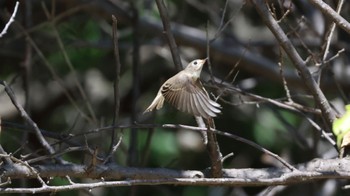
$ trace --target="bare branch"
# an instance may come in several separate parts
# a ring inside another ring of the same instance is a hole
[[[7,94],[11,100],[13,104],[14,105],[21,116],[34,130],[37,137],[40,143],[49,153],[50,154],[54,154],[55,152],[54,150],[46,140],[42,134],[36,123],[29,117],[27,113],[24,109],[17,101],[14,93],[10,87],[9,87],[5,81],[0,81],[0,84],[4,86]]]
[[[7,31],[11,24],[12,23],[16,20],[14,19],[17,13],[17,12],[19,5],[19,1],[16,1],[16,3],[12,14],[9,20],[6,24],[4,28],[0,34],[0,38],[2,38],[7,32]]]
[[[99,182],[85,183],[70,183],[66,185],[53,186],[49,185],[36,188],[0,188],[0,193],[28,193],[53,192],[82,189],[92,189],[100,187],[113,187],[143,185],[185,185],[218,186],[266,186],[289,185],[297,183],[301,181],[306,182],[325,179],[350,179],[350,171],[348,166],[350,163],[349,159],[316,159],[306,163],[295,165],[297,169],[292,171],[282,168],[242,169],[224,169],[224,178],[209,178],[205,172],[193,170],[174,170],[168,169],[138,168],[124,167],[116,165],[102,166],[97,166],[96,169],[90,172],[86,172],[86,166],[82,165],[47,165],[35,166],[35,170],[40,174],[41,178],[50,177],[65,177],[69,174],[69,177],[82,178],[82,177],[102,179],[114,179],[114,181],[109,181],[99,180]],[[12,179],[24,177],[29,178],[36,178],[36,174],[26,166],[18,163],[13,166],[7,166],[3,167],[3,177]]]
[[[226,132],[220,131],[215,129],[211,129],[215,134],[222,135],[231,138],[249,145],[271,156],[282,163],[285,166],[292,171],[296,169],[280,157],[277,155],[266,149],[255,143],[251,141],[233,134]],[[183,125],[179,125],[165,124],[161,126],[165,128],[182,128],[197,131],[201,131],[206,129],[191,126]]]
[[[217,138],[215,132],[212,130],[215,130],[215,123],[213,118],[208,118],[210,119],[206,119],[207,132],[207,136],[208,140],[207,147],[209,154],[211,162],[211,171],[212,177],[217,178],[223,177],[222,176],[222,168],[223,170],[222,161],[222,157],[219,146]]]
[[[315,6],[323,13],[329,18],[334,21],[337,25],[349,34],[350,34],[350,23],[341,16],[333,9],[327,4],[321,0],[310,0],[311,3]]]
[[[156,0],[157,6],[162,20],[164,31],[164,32],[168,40],[168,42],[174,63],[177,70],[178,71],[182,70],[183,66],[181,60],[177,45],[171,29],[170,22],[165,5],[163,0]]]
[[[278,24],[276,20],[272,17],[269,11],[263,1],[253,0],[256,8],[264,21],[276,38],[289,57],[292,61],[294,66],[297,68],[305,83],[305,84],[312,94],[316,103],[320,107],[323,116],[327,123],[328,127],[330,127],[335,118],[335,115],[326,98],[316,82],[313,78],[311,74],[306,65],[306,62],[302,59],[293,45],[290,40]]]
[[[121,65],[119,53],[118,31],[117,23],[117,19],[113,14],[112,17],[112,21],[113,25],[112,26],[113,44],[114,48],[115,66],[115,78],[113,88],[114,86],[114,111],[113,115],[114,115],[112,124],[114,127],[119,119],[120,99],[120,92],[119,87],[120,75]],[[110,151],[104,163],[108,162],[113,153],[114,153],[119,145],[120,142],[122,137],[120,137],[116,145],[115,136],[115,129],[113,129],[111,133],[111,138]]]
[[[332,39],[334,31],[336,26],[335,22],[332,22],[327,32],[326,31],[325,42],[323,48],[323,53],[322,62],[324,62],[328,59],[327,58],[329,52],[329,49]],[[338,3],[336,12],[337,12],[339,15],[344,2],[344,0],[339,0]]]
[[[274,105],[291,111],[296,112],[304,116],[309,123],[317,130],[321,133],[321,134],[331,145],[335,146],[336,144],[334,140],[316,123],[306,115],[302,112],[306,112],[320,115],[321,114],[319,110],[320,109],[316,109],[301,105],[297,103],[286,101],[288,102],[283,102],[276,100],[268,98],[263,97],[261,96],[246,92],[238,88],[225,84],[221,85],[226,88],[225,89],[225,90],[230,91],[244,95],[249,97],[260,102],[266,102]],[[254,102],[255,105],[258,102]],[[245,104],[247,104],[246,101]]]

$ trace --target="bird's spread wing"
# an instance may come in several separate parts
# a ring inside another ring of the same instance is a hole
[[[167,102],[171,104],[181,111],[189,113],[193,115],[200,116],[205,117],[203,118],[215,117],[217,113],[220,113],[220,105],[214,101],[210,99],[207,93],[203,87],[199,80],[195,81],[197,82],[192,82],[192,81],[176,83],[177,82],[166,82],[162,87],[161,92]]]

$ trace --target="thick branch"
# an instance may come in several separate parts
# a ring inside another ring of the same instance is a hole
[[[51,186],[36,188],[0,188],[0,193],[5,193],[26,192],[30,193],[37,192],[45,192],[62,191],[75,189],[120,186],[147,185],[159,185],[163,184],[180,185],[243,186],[265,186],[288,185],[303,182],[307,182],[324,179],[350,179],[350,169],[348,166],[350,163],[350,159],[332,159],[328,160],[322,159],[316,159],[306,163],[296,165],[297,170],[291,171],[285,168],[239,169],[223,169],[223,178],[207,178],[211,175],[202,171],[188,170],[157,169],[149,168],[143,168],[123,167],[115,165],[100,165],[91,170],[87,171],[85,165],[41,165],[34,166],[42,178],[47,177],[62,177],[69,176],[72,178],[93,178],[121,180],[122,181],[102,181],[94,183],[78,183],[60,186]],[[2,178],[35,178],[36,174],[27,167],[20,164],[16,164],[12,166],[4,166],[1,171]]]

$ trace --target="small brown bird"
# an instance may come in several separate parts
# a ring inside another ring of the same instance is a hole
[[[178,73],[174,76],[167,80],[160,88],[157,95],[149,107],[145,111],[144,113],[149,112],[153,110],[162,108],[164,101],[165,100],[182,112],[186,112],[193,115],[202,117],[208,119],[211,117],[215,117],[217,113],[220,113],[221,106],[210,98],[208,94],[202,85],[199,79],[202,68],[207,59],[200,59],[194,60],[188,64],[186,68]]]

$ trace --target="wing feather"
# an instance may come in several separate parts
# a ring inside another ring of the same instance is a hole
[[[205,117],[203,118],[215,117],[217,113],[220,113],[220,105],[214,101],[210,99],[210,98],[205,90],[199,80],[193,83],[189,80],[185,81],[175,82],[173,78],[171,78],[163,85],[161,89],[161,93],[166,101],[168,102],[179,110],[185,112],[189,113],[193,115],[200,116]]]

